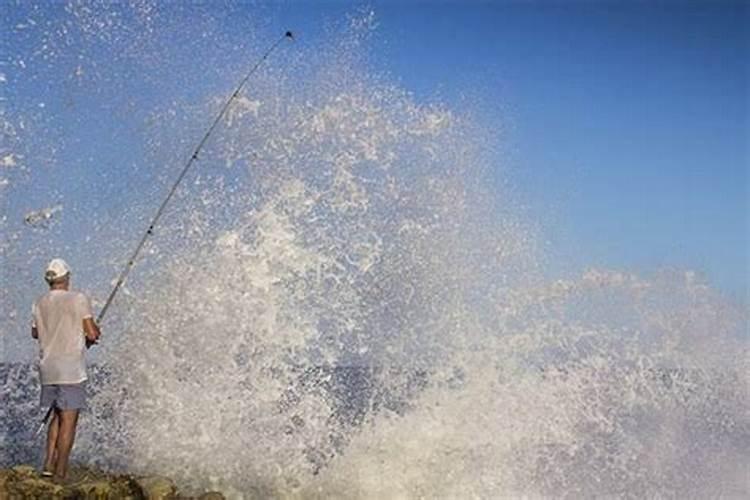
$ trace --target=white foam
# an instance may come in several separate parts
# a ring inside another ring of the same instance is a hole
[[[55,215],[63,210],[63,206],[60,204],[53,206],[27,212],[24,216],[24,220],[29,226],[36,227],[42,227],[48,225],[49,223]]]

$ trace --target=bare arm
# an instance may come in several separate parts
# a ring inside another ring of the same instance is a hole
[[[86,343],[87,347],[91,347],[93,345],[97,343],[101,335],[100,329],[99,328],[91,317],[83,319],[83,328],[86,339]]]

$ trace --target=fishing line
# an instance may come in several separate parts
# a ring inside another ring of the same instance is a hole
[[[269,48],[249,71],[229,97],[213,122],[195,148],[170,190],[168,194],[159,207],[142,237],[123,269],[97,318],[97,323],[101,322],[106,312],[126,279],[146,241],[153,233],[154,228],[181,182],[193,164],[197,160],[201,150],[225,114],[231,104],[241,91],[248,80],[275,49],[286,39],[294,40],[292,32],[288,31]]]

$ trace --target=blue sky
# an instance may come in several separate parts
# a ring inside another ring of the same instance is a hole
[[[457,108],[469,105],[498,128],[498,183],[509,175],[530,218],[540,223],[553,272],[576,272],[593,265],[648,273],[664,267],[690,268],[704,273],[710,283],[732,296],[748,302],[748,232],[749,84],[748,77],[750,13],[746,3],[706,2],[447,2],[290,2],[262,6],[242,4],[248,17],[266,17],[268,34],[294,29],[301,44],[317,38],[327,27],[362,8],[373,8],[378,24],[370,54],[375,67],[387,73],[420,100],[437,100]],[[93,129],[81,123],[79,142],[89,140],[88,133],[125,136],[128,128],[107,130],[106,120]],[[231,53],[214,63],[224,73],[211,76],[225,78],[240,67]],[[100,94],[74,98],[107,101],[109,91],[104,80]],[[23,37],[11,39],[11,50],[25,51]],[[240,30],[243,24],[229,16],[227,30]],[[67,95],[65,84],[48,92]],[[111,161],[123,155],[113,144]],[[110,161],[102,157],[85,160],[91,164]],[[195,70],[190,60],[184,74]]]
[[[498,133],[504,152],[503,160],[528,206],[529,214],[541,222],[552,259],[572,271],[590,266],[603,266],[649,273],[665,267],[690,268],[703,273],[710,283],[737,299],[748,300],[748,194],[749,102],[750,20],[748,3],[694,2],[372,2],[379,24],[374,59],[420,98],[462,103],[476,95],[491,115],[500,115],[504,125]],[[292,2],[279,7],[279,16],[302,32],[318,30],[317,19],[344,15],[352,6],[344,3],[304,4]]]

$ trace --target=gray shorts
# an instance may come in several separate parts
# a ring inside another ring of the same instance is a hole
[[[42,408],[48,408],[54,404],[59,410],[71,410],[76,409],[80,410],[86,408],[86,383],[82,382],[77,384],[62,384],[42,385],[40,404]]]

